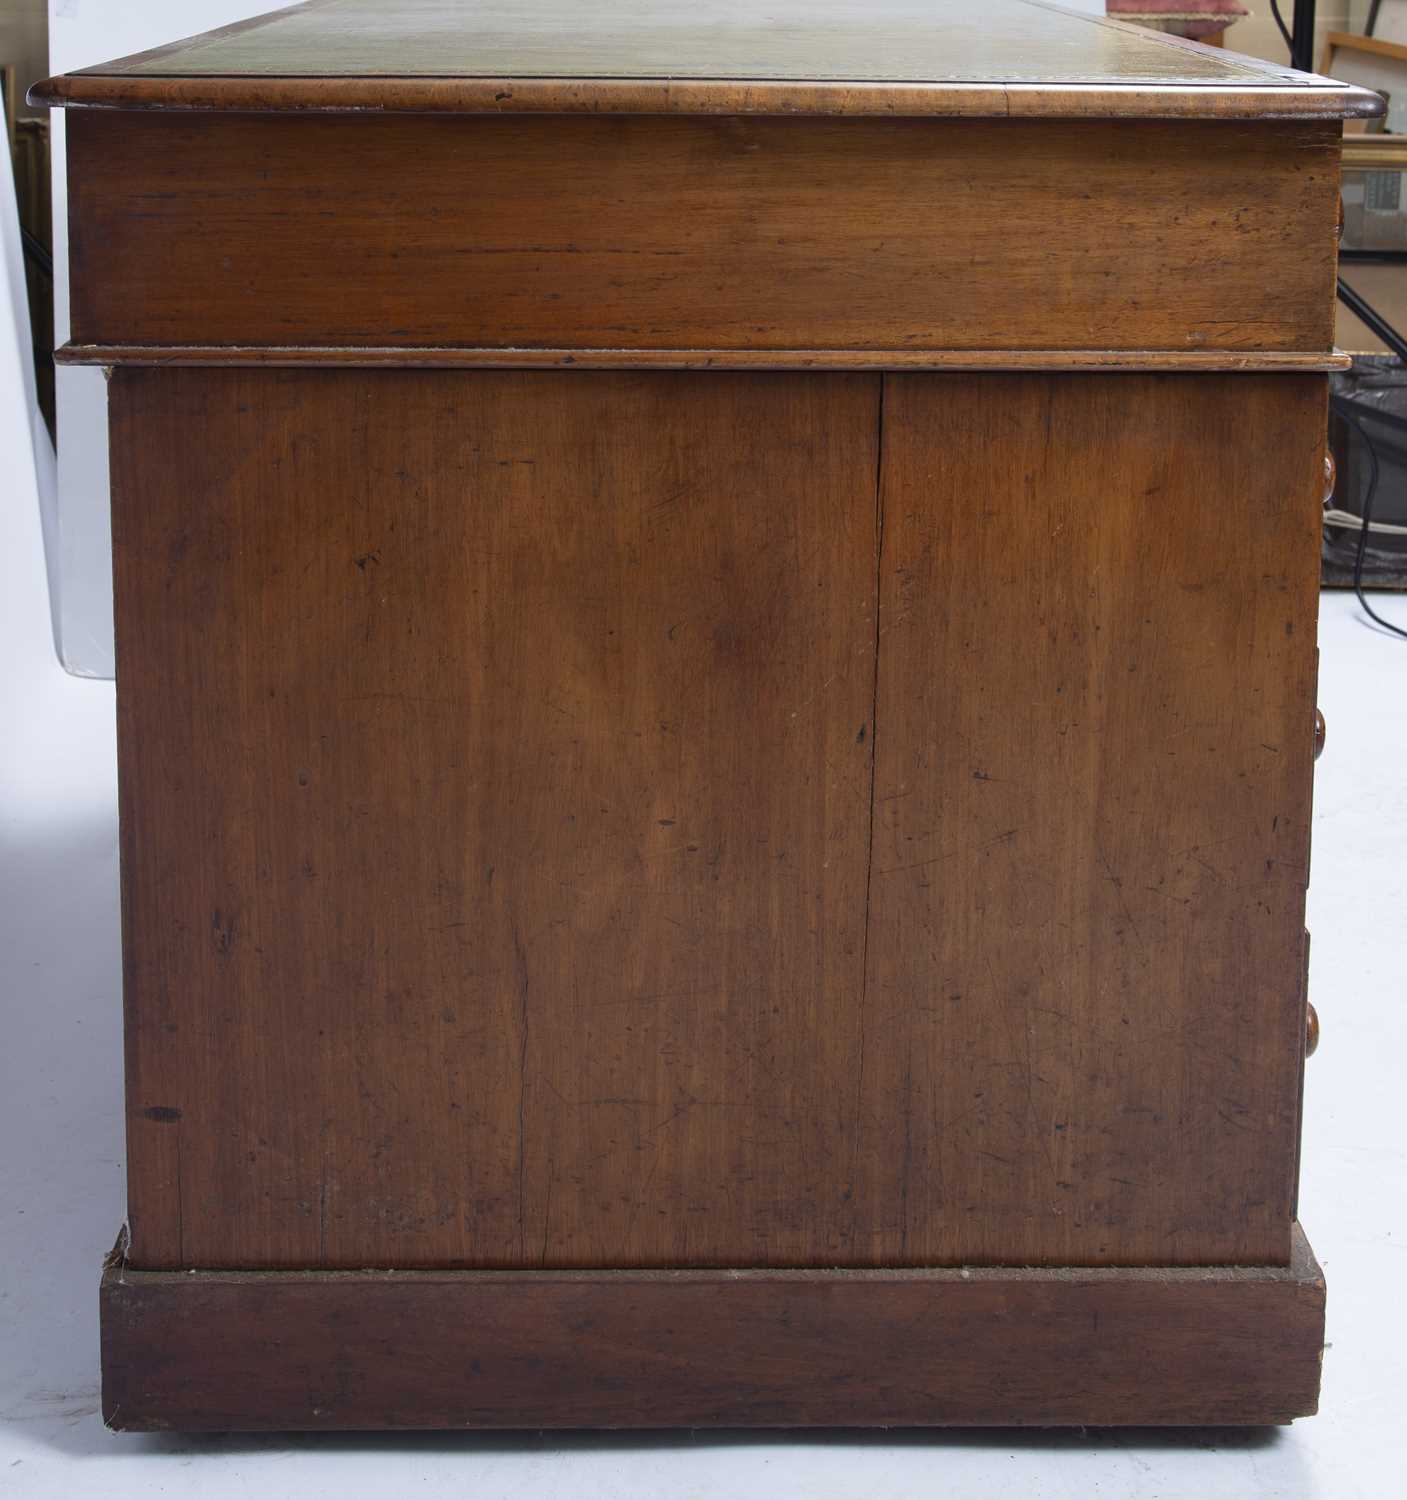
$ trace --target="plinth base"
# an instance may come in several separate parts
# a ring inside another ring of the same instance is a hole
[[[1310,1248],[1297,1227],[1289,1267],[663,1271],[155,1272],[133,1270],[115,1250],[102,1280],[103,1410],[108,1426],[124,1430],[297,1430],[1010,1425],[1280,1424],[1317,1409],[1326,1289]]]

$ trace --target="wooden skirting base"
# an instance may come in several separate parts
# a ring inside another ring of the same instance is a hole
[[[1312,1251],[1297,1228],[1292,1263],[1284,1268],[997,1269],[756,1271],[143,1272],[127,1266],[119,1248],[106,1264],[101,1293],[104,1416],[110,1427],[126,1430],[441,1429],[1008,1425],[1275,1425],[1316,1411],[1326,1290]]]

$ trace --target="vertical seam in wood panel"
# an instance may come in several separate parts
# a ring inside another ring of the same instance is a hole
[[[869,741],[870,778],[863,923],[861,990],[858,1009],[858,1050],[854,1136],[852,1144],[852,1183],[862,1127],[866,1041],[866,1017],[869,971],[868,965],[873,861],[875,836],[877,712],[878,708],[884,518],[883,492],[884,436],[884,403],[887,374],[881,371],[877,390],[875,489],[875,559],[873,605],[873,643],[872,688]]]

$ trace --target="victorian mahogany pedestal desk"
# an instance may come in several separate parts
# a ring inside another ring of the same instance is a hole
[[[1296,1221],[1319,527],[1335,266],[1340,118],[1379,109],[1363,91],[1023,0],[980,5],[631,0],[591,12],[559,1],[318,0],[41,86],[36,97],[68,107],[73,362],[110,367],[127,1038],[129,1225],[101,1284],[105,1415],[122,1429],[1029,1423],[1275,1423],[1315,1410],[1325,1288]]]

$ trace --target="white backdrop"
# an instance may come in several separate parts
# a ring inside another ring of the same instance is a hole
[[[82,676],[111,677],[113,669],[110,539],[104,377],[97,369],[59,369],[57,383],[59,444],[56,512],[46,518],[51,578],[55,588],[56,633],[61,659],[69,671]],[[278,0],[50,0],[50,63],[55,74],[85,67],[278,8]],[[63,160],[63,111],[54,111],[54,225],[56,276],[55,340],[61,344],[70,336],[67,267],[66,182]],[[1102,15],[1105,0],[1064,0],[1066,8]],[[935,0],[969,9],[981,0]]]
[[[60,657],[67,670],[81,676],[110,677],[113,672],[112,608],[105,381],[98,369],[61,369],[57,372],[58,474],[56,511],[46,527]],[[277,0],[50,0],[50,66],[54,73],[72,71],[281,7]],[[54,166],[55,340],[61,345],[69,337],[68,259],[63,110],[52,111]]]

